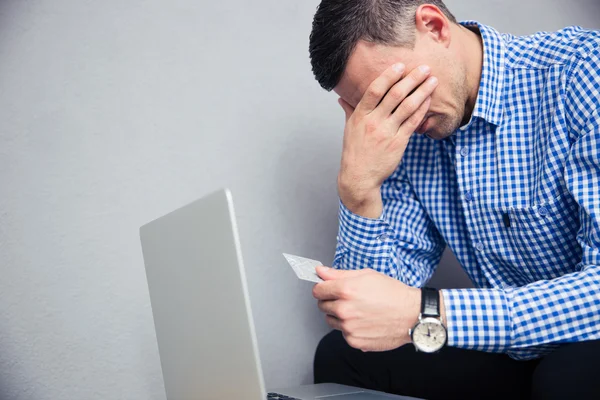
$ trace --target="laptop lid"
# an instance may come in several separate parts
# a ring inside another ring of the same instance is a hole
[[[170,213],[141,227],[140,234],[153,315],[166,393],[168,400],[207,399],[264,399],[265,391],[242,259],[231,194],[228,190],[221,190]]]

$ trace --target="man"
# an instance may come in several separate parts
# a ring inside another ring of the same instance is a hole
[[[317,272],[326,281],[314,286],[313,294],[333,331],[320,342],[315,359],[315,382],[342,383],[424,398],[505,399],[600,398],[597,361],[600,357],[600,76],[600,32],[573,27],[557,32],[524,37],[501,35],[493,28],[474,22],[458,23],[441,0],[322,0],[315,16],[310,41],[310,56],[316,78],[323,88],[336,91],[346,116],[342,159],[338,180],[340,203],[338,242],[333,269],[321,268]],[[446,243],[453,251],[477,289],[421,290],[433,274]]]

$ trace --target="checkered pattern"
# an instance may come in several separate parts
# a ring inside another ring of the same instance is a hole
[[[477,288],[442,290],[446,306],[449,346],[493,352],[505,352],[515,359],[531,359],[547,354],[562,343],[600,339],[600,32],[573,27],[556,32],[523,37],[501,35],[492,28],[470,21],[463,24],[477,26],[482,34],[484,45],[484,62],[478,98],[471,122],[445,140],[435,141],[420,135],[413,135],[401,164],[381,188],[385,212],[376,220],[359,217],[340,204],[340,225],[334,266],[343,269],[373,268],[412,286],[423,287],[432,276],[447,243]]]

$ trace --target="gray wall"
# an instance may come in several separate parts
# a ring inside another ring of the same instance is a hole
[[[296,280],[279,253],[285,251],[331,261],[335,242],[337,202],[335,184],[344,120],[333,95],[322,92],[311,76],[307,55],[307,38],[317,1],[260,0],[231,2],[134,0],[125,1],[5,0],[0,3],[0,335],[0,399],[165,399],[138,235],[139,225],[219,187],[229,186],[234,193],[267,386],[293,385],[310,382],[313,349],[326,328],[310,295],[311,285]],[[475,1],[447,1],[460,18],[474,18],[516,34],[555,29],[572,23],[599,28],[597,0]],[[468,285],[449,255],[435,280],[436,285]]]

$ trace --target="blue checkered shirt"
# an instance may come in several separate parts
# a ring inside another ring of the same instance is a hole
[[[341,202],[339,217],[340,225],[334,267],[342,269],[373,268],[414,287],[423,287],[434,273],[446,244],[450,247],[476,287],[472,289],[444,289],[449,345],[460,348],[507,353],[514,359],[531,359],[545,355],[564,343],[600,339],[600,32],[571,27],[557,32],[520,37],[499,33],[492,28],[471,21],[462,23],[478,27],[484,40],[484,60],[478,97],[470,122],[446,139],[438,141],[419,135],[413,135],[400,165],[381,188],[384,210],[379,219],[368,219],[353,214]]]

